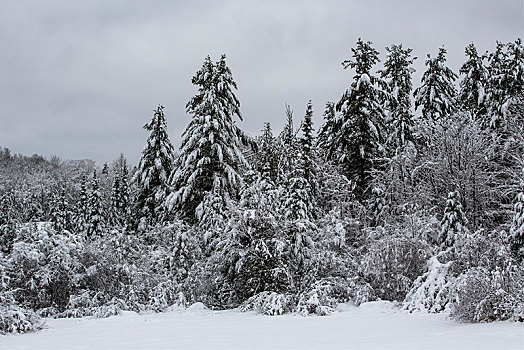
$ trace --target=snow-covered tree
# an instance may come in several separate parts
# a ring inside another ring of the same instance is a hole
[[[244,176],[244,182],[238,204],[233,210],[230,222],[218,246],[220,257],[219,261],[224,265],[223,271],[233,287],[237,295],[242,301],[260,292],[271,291],[282,293],[288,291],[293,285],[289,270],[289,242],[278,227],[278,190],[267,180],[259,174],[253,171],[248,171]]]
[[[389,116],[388,125],[391,130],[390,137],[390,143],[395,147],[402,148],[409,142],[415,143],[414,126],[414,117],[411,111],[411,100],[410,98],[412,90],[412,74],[415,70],[412,66],[414,59],[411,55],[412,49],[408,48],[404,49],[401,44],[386,47],[388,54],[384,64],[384,69],[380,71],[381,77],[387,81],[389,91],[392,95],[389,101]]]
[[[334,123],[336,114],[335,107],[335,103],[331,102],[327,102],[325,108],[323,115],[324,121],[318,132],[317,144],[321,150],[328,150],[333,148],[332,141],[333,143]]]
[[[71,231],[73,227],[73,212],[72,212],[64,190],[62,190],[59,195],[55,199],[53,205],[53,210],[51,214],[51,217],[54,224],[55,228],[58,232],[65,230]]]
[[[111,195],[110,200],[110,204],[108,214],[108,218],[109,224],[113,226],[117,226],[121,225],[122,220],[120,210],[121,187],[120,178],[118,172],[114,177]]]
[[[228,198],[236,198],[242,181],[239,173],[242,167],[249,167],[241,151],[241,145],[247,143],[248,139],[243,132],[235,123],[233,119],[235,115],[241,120],[240,104],[233,91],[237,86],[227,65],[225,55],[214,64],[208,55],[205,60],[203,66],[195,75],[191,81],[198,87],[198,92],[187,104],[187,111],[194,116],[183,133],[180,149],[180,153],[170,177],[171,192],[166,201],[166,206],[169,213],[177,213],[182,216],[194,220],[196,208],[202,203],[206,194],[213,192],[224,196],[225,202]]]
[[[351,84],[335,107],[339,113],[332,124],[333,141],[329,143],[328,157],[332,159],[336,157],[337,162],[343,165],[346,173],[350,179],[357,183],[358,193],[362,196],[366,191],[371,176],[370,172],[377,164],[377,159],[384,155],[384,149],[382,145],[384,138],[386,115],[383,105],[388,95],[383,89],[384,83],[380,78],[371,74],[372,67],[379,61],[378,52],[372,47],[370,42],[364,42],[359,38],[355,46],[352,50],[354,60],[347,60],[343,62],[343,68],[352,68],[356,71]]]
[[[465,233],[468,231],[467,227],[468,221],[462,209],[459,192],[457,191],[451,191],[448,195],[444,211],[444,215],[441,221],[441,226],[439,236],[439,241],[443,247],[454,247],[457,235]]]
[[[296,273],[300,274],[304,272],[303,268],[308,254],[308,248],[313,248],[313,242],[311,238],[311,234],[316,228],[312,220],[313,215],[312,210],[311,185],[305,177],[305,166],[304,157],[300,152],[294,162],[294,170],[291,172],[288,184],[283,196],[284,201],[283,206],[284,230],[286,230],[290,244]]]
[[[299,140],[301,147],[301,155],[303,158],[304,173],[304,177],[309,183],[313,191],[316,188],[315,183],[315,176],[316,168],[315,164],[316,154],[316,143],[314,134],[313,123],[312,119],[313,115],[311,100],[308,103],[305,116],[303,121],[301,130],[302,134]]]
[[[267,179],[271,179],[274,183],[278,178],[278,153],[277,142],[272,132],[271,126],[269,122],[265,122],[263,132],[259,139],[259,143],[258,152],[260,160],[259,161],[259,172]]]
[[[154,115],[150,122],[144,125],[144,129],[150,132],[139,163],[138,169],[132,180],[136,185],[138,191],[135,202],[135,208],[141,224],[154,224],[160,217],[160,207],[163,203],[167,190],[167,183],[168,177],[173,168],[174,150],[167,133],[167,124],[163,106],[159,106],[154,111]]]
[[[128,228],[131,223],[131,206],[130,189],[129,185],[127,161],[124,157],[122,162],[119,176],[120,180],[120,188],[118,200],[120,214],[122,221],[121,223],[124,228]]]
[[[500,126],[501,122],[507,118],[508,107],[512,101],[522,95],[524,88],[524,46],[520,38],[514,42],[506,44],[498,41],[495,51],[489,55],[489,63],[488,68],[489,72],[489,76],[487,92],[487,98],[488,110],[490,117],[489,123],[490,127],[494,129]]]
[[[520,190],[516,197],[514,205],[514,211],[512,223],[510,229],[510,233],[511,247],[514,254],[517,259],[522,260],[524,257],[524,179],[521,183]]]
[[[293,168],[293,162],[295,161],[299,147],[298,139],[297,135],[298,131],[294,127],[293,112],[289,105],[286,104],[285,109],[286,119],[286,123],[278,138],[278,143],[279,155],[278,166],[279,174],[277,183],[286,184],[289,180],[289,176]]]
[[[102,205],[102,201],[100,192],[99,187],[99,183],[96,170],[95,169],[91,183],[91,189],[89,193],[88,200],[88,207],[89,213],[87,219],[87,228],[86,233],[88,237],[102,235],[104,231],[105,227],[105,219],[103,214]]]
[[[76,217],[75,218],[75,227],[77,233],[84,233],[87,229],[88,225],[89,209],[89,202],[87,188],[87,179],[85,173],[82,177],[80,185],[80,190],[78,199],[75,210]]]
[[[486,112],[484,103],[485,101],[486,89],[489,73],[484,64],[484,60],[487,58],[486,55],[479,55],[475,46],[472,42],[465,49],[465,53],[467,58],[466,62],[462,65],[459,72],[465,76],[460,83],[460,89],[458,97],[458,100],[463,107],[471,111],[476,117]]]
[[[422,85],[414,91],[415,103],[416,110],[422,105],[422,113],[426,121],[435,122],[448,118],[455,109],[455,99],[457,91],[454,85],[457,75],[449,68],[445,65],[447,52],[445,48],[441,47],[437,56],[433,58],[428,54],[425,64],[427,68],[421,79]]]

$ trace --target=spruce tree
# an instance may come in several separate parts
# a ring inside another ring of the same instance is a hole
[[[496,50],[489,55],[489,67],[488,65],[489,76],[487,92],[487,100],[489,116],[489,126],[494,129],[502,125],[500,123],[506,119],[509,104],[516,98],[522,98],[524,87],[524,47],[520,38],[513,43],[505,44],[497,41]]]
[[[411,55],[412,49],[408,48],[404,49],[401,45],[394,45],[385,48],[388,53],[387,58],[384,63],[384,68],[381,72],[381,77],[387,81],[388,91],[393,95],[389,102],[389,127],[391,131],[390,136],[390,143],[396,148],[403,149],[408,142],[415,143],[414,122],[414,117],[411,111],[411,100],[410,98],[412,90],[412,74],[415,70],[412,67],[414,59]]]
[[[237,206],[232,211],[231,220],[224,234],[219,247],[220,261],[224,266],[220,269],[234,289],[238,298],[242,301],[262,291],[273,291],[279,293],[288,292],[292,281],[289,269],[288,239],[278,227],[278,191],[262,176],[254,171],[248,171],[244,176],[244,181],[240,193],[240,199]]]
[[[477,119],[486,113],[485,104],[486,87],[489,75],[488,71],[484,64],[484,60],[486,59],[486,55],[479,55],[475,46],[472,42],[465,49],[465,53],[467,58],[466,62],[462,65],[459,72],[465,76],[460,83],[460,89],[458,99],[462,107],[472,112]]]
[[[82,234],[86,232],[88,226],[89,208],[89,204],[87,188],[87,179],[84,173],[81,180],[79,197],[78,201],[76,205],[76,211],[75,228],[77,233]]]
[[[108,217],[110,225],[114,227],[120,226],[122,222],[121,211],[120,212],[121,205],[120,201],[121,197],[121,190],[120,177],[117,172],[114,177],[111,194],[110,201],[109,213]]]
[[[241,151],[241,145],[247,143],[248,138],[233,120],[236,115],[242,121],[239,102],[233,91],[237,86],[227,65],[224,54],[218,62],[213,63],[208,55],[202,67],[192,79],[192,83],[198,87],[198,93],[186,104],[187,112],[193,115],[192,119],[183,134],[180,149],[180,154],[170,178],[170,184],[172,191],[167,198],[166,205],[168,211],[171,215],[175,213],[191,220],[197,219],[195,213],[197,208],[203,201],[206,194],[213,193],[221,197],[225,205],[229,198],[236,198],[242,181],[239,173],[242,167],[249,167]]]
[[[278,147],[279,151],[278,168],[279,172],[278,176],[277,183],[285,185],[289,180],[289,175],[293,169],[293,162],[295,161],[299,147],[297,135],[297,131],[294,127],[293,112],[289,105],[285,104],[286,123],[278,138]]]
[[[317,143],[320,149],[328,151],[333,148],[334,148],[333,144],[334,124],[336,115],[335,108],[335,103],[331,102],[327,102],[325,108],[323,115],[324,121],[322,125],[319,130],[317,141]]]
[[[307,104],[306,112],[302,126],[302,134],[299,140],[301,147],[301,154],[303,158],[304,168],[304,177],[310,184],[314,189],[315,164],[316,152],[315,148],[316,144],[314,135],[313,122],[312,120],[313,114],[311,99]]]
[[[422,85],[414,91],[415,103],[416,110],[422,105],[422,114],[427,122],[438,122],[449,117],[455,109],[455,99],[457,92],[454,83],[458,76],[449,68],[445,65],[447,52],[445,48],[441,47],[437,56],[433,59],[429,53],[425,64],[427,68],[421,80]]]
[[[119,178],[120,180],[120,188],[118,201],[122,227],[127,230],[131,222],[131,209],[130,192],[128,176],[128,169],[126,160],[122,155],[123,161],[121,165]]]
[[[352,68],[356,71],[351,85],[344,93],[335,108],[339,113],[334,120],[332,129],[333,139],[329,146],[327,158],[334,159],[343,166],[346,174],[351,180],[356,182],[359,196],[362,197],[366,191],[371,177],[371,170],[379,165],[376,161],[384,155],[384,149],[382,144],[384,140],[386,113],[383,107],[388,95],[383,89],[384,84],[381,79],[371,74],[372,67],[379,61],[378,52],[372,47],[370,42],[364,42],[359,37],[355,48],[351,48],[354,60],[347,60],[343,62],[343,68]]]
[[[70,208],[67,200],[65,191],[63,189],[55,199],[53,205],[53,210],[51,214],[52,221],[54,225],[56,230],[59,232],[66,230],[70,231],[73,227],[73,214]]]
[[[448,195],[444,211],[444,215],[441,221],[441,226],[439,238],[439,243],[444,247],[452,247],[454,246],[457,235],[467,232],[467,226],[468,222],[462,208],[460,200],[460,196],[458,191],[451,191]]]
[[[267,179],[276,182],[278,178],[278,151],[277,147],[276,140],[272,132],[271,125],[269,122],[266,122],[262,131],[262,134],[259,139],[258,156],[258,171]]]
[[[294,273],[300,276],[305,272],[304,268],[309,249],[313,247],[313,242],[311,238],[311,234],[315,229],[312,219],[313,215],[312,210],[311,186],[305,176],[305,167],[304,156],[299,152],[293,164],[294,165],[284,195],[283,215],[284,223],[284,229],[286,232],[290,247],[290,251],[294,268]]]
[[[89,192],[88,203],[88,208],[89,212],[87,220],[87,229],[86,233],[88,237],[98,236],[104,234],[105,224],[105,219],[103,213],[102,206],[102,202],[101,195],[99,187],[99,183],[96,170],[95,169],[91,183],[91,191]]]
[[[136,185],[137,193],[135,203],[135,208],[141,225],[150,225],[156,223],[160,218],[160,207],[163,203],[167,190],[167,183],[168,177],[173,168],[174,150],[167,133],[167,124],[163,106],[159,106],[154,112],[154,116],[150,122],[144,125],[144,129],[150,132],[147,142],[142,154],[137,171],[132,180]]]

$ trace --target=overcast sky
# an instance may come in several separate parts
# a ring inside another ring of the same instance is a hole
[[[441,44],[447,47],[449,67],[457,71],[464,58],[464,46],[473,41],[480,51],[493,50],[496,40],[507,42],[523,36],[524,28],[523,0],[453,0],[373,1],[174,1],[48,0],[44,1],[0,0],[0,147],[10,147],[14,153],[58,155],[63,159],[93,158],[98,164],[115,159],[122,151],[132,163],[137,163],[148,134],[141,127],[151,118],[153,109],[160,103],[165,106],[171,140],[178,147],[180,135],[190,118],[185,112],[185,104],[196,91],[190,80],[208,54],[216,61],[224,52],[236,82],[244,120],[239,125],[250,134],[257,134],[265,121],[270,121],[275,132],[279,132],[283,124],[285,103],[290,104],[297,120],[302,117],[308,100],[312,99],[317,130],[326,101],[336,101],[350,82],[353,73],[342,69],[341,62],[351,55],[350,49],[359,37],[371,41],[384,60],[384,47],[398,42],[412,49],[417,59],[414,86],[418,86],[427,53],[436,53]]]

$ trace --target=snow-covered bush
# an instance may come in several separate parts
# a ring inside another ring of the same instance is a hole
[[[414,280],[423,273],[426,268],[426,263],[429,252],[429,247],[423,242],[419,240],[410,238],[400,235],[395,235],[391,236],[386,236],[372,242],[366,254],[364,255],[360,265],[360,271],[374,289],[377,297],[386,300],[403,300],[410,289]]]
[[[486,322],[512,319],[518,321],[524,321],[524,271],[516,265],[511,265],[504,269],[497,268],[491,271],[483,267],[474,267],[458,277],[452,288],[453,297],[452,302],[452,314],[455,318],[465,322]]]
[[[18,306],[11,294],[12,293],[0,291],[0,334],[15,333],[24,333],[38,330],[42,328],[42,323],[40,318],[33,311]]]
[[[13,249],[7,260],[7,272],[10,278],[9,288],[15,291],[14,296],[19,303],[34,310],[51,307],[60,310],[64,310],[67,304],[77,278],[75,271],[77,264],[76,258],[83,247],[82,240],[73,235],[67,234],[59,235],[47,227],[38,225],[33,227],[29,226],[25,227],[18,233],[17,240],[13,245]]]
[[[450,298],[450,288],[454,279],[449,271],[452,260],[445,263],[439,261],[442,255],[440,254],[429,259],[427,272],[420,276],[415,280],[411,289],[406,296],[403,308],[409,311],[438,312],[445,310],[449,304]]]
[[[171,280],[167,280],[158,284],[152,288],[149,292],[147,309],[153,311],[158,312],[162,312],[167,310],[171,307],[184,307],[188,306],[188,302],[183,292],[180,291],[180,285],[179,285]]]
[[[296,302],[294,296],[290,294],[282,294],[270,291],[264,291],[253,296],[248,299],[241,305],[240,310],[243,311],[255,311],[255,312],[271,316],[280,315],[291,312],[295,309]]]
[[[343,278],[338,278],[332,277],[317,281],[306,291],[300,294],[298,298],[297,312],[303,315],[314,314],[323,316],[331,314],[335,309],[338,303],[350,301],[352,298],[355,291],[351,282]]]
[[[79,317],[92,316],[98,318],[103,318],[120,314],[122,310],[130,310],[124,299],[113,297],[102,292],[98,292],[90,290],[85,290],[83,291],[71,296],[68,304],[66,310],[54,316],[57,317]]]

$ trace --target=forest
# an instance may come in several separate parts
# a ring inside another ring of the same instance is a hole
[[[191,118],[182,135],[180,147],[176,150],[168,136],[164,106],[158,105],[144,128],[148,135],[138,166],[129,165],[124,155],[100,167],[91,160],[66,160],[14,154],[7,148],[0,149],[0,334],[26,332],[41,329],[43,317],[105,317],[129,310],[140,312],[163,312],[174,306],[186,307],[198,301],[213,309],[237,308],[267,315],[330,315],[340,302],[395,301],[398,308],[412,312],[447,313],[460,322],[524,321],[524,46],[521,40],[497,43],[491,52],[479,53],[473,43],[465,48],[465,60],[457,73],[447,67],[445,47],[427,56],[421,81],[415,89],[412,79],[414,59],[412,49],[399,44],[386,47],[383,63],[372,43],[358,39],[342,64],[341,74],[348,74],[348,86],[339,99],[314,108],[324,117],[321,126],[313,125],[314,106],[310,100],[299,113],[286,106],[282,115],[286,127],[275,132],[267,122],[259,135],[249,135],[240,128],[243,119],[235,81],[224,55],[216,62],[208,56],[192,78],[196,92],[185,107]]]

